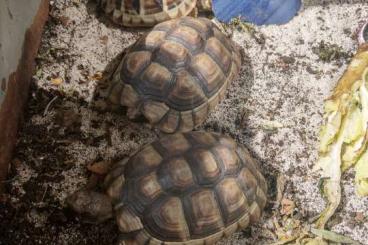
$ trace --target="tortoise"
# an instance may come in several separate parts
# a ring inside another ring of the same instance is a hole
[[[183,133],[169,134],[144,147],[127,160],[122,160],[114,165],[106,177],[104,184],[107,195],[89,190],[79,190],[68,197],[67,202],[71,208],[87,217],[98,217],[99,223],[115,216],[121,234],[119,239],[124,244],[176,244],[212,244],[224,237],[228,237],[238,230],[243,229],[260,219],[267,200],[267,185],[265,179],[261,173],[257,162],[245,147],[237,143],[229,137],[216,133],[197,131]]]
[[[212,10],[211,0],[139,0],[100,0],[100,5],[104,11],[114,23],[128,27],[150,27],[156,24],[164,21],[189,15],[196,16],[198,10],[208,11]]]
[[[241,57],[239,49],[232,40],[225,36],[213,22],[205,18],[182,17],[177,19],[166,21],[157,25],[149,32],[136,41],[126,52],[109,81],[110,86],[107,99],[114,105],[122,105],[128,108],[127,114],[130,119],[138,118],[143,115],[149,123],[165,133],[184,132],[190,131],[205,121],[207,116],[225,96],[226,88],[238,75],[241,65]]]

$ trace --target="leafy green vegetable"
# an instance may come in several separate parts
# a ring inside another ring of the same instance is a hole
[[[341,201],[341,187],[340,183],[342,173],[355,165],[356,174],[355,179],[357,193],[362,196],[368,196],[368,44],[362,45],[338,83],[332,95],[325,103],[324,123],[321,128],[320,134],[319,159],[313,170],[321,170],[320,190],[327,201],[327,205],[325,209],[318,218],[313,227],[302,226],[297,229],[292,236],[281,236],[275,245],[287,244],[302,245],[319,245],[350,244],[357,245],[359,243],[349,238],[324,229],[327,222],[333,216]]]
[[[362,196],[367,196],[368,194],[368,152],[367,149],[361,158],[360,158],[355,167],[356,173],[356,177],[357,193]]]
[[[368,46],[363,46],[356,55],[340,80],[331,98],[325,102],[325,120],[324,124],[321,128],[320,134],[319,159],[314,169],[320,169],[322,176],[322,187],[323,193],[328,202],[326,209],[321,214],[316,223],[316,228],[323,229],[327,222],[335,212],[341,200],[341,189],[340,182],[342,173],[351,167],[355,165],[356,175],[355,180],[358,194],[363,196],[368,195],[368,94]]]
[[[355,241],[348,237],[335,233],[330,231],[324,230],[319,229],[311,228],[311,232],[321,238],[325,239],[329,241],[338,243],[351,244],[358,245],[359,243]]]

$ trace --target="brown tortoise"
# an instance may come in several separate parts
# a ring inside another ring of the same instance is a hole
[[[129,27],[149,27],[164,21],[190,15],[196,15],[197,5],[199,9],[210,11],[211,9],[211,0],[139,0],[100,0],[100,4],[107,15],[111,18],[114,23]]]
[[[70,196],[67,201],[74,210],[89,217],[97,217],[100,222],[115,215],[120,231],[123,235],[123,244],[183,244],[212,244],[225,237],[259,220],[266,203],[267,184],[258,167],[258,163],[252,158],[246,148],[238,144],[229,137],[215,133],[193,131],[168,135],[144,147],[127,161],[118,162],[106,177],[105,184],[107,195],[100,193],[84,190],[78,191]]]
[[[157,25],[149,32],[142,37],[128,50],[112,77],[109,98],[110,102],[128,107],[128,117],[134,118],[142,114],[150,123],[165,133],[181,132],[190,131],[204,121],[209,113],[219,102],[224,96],[228,85],[238,75],[241,64],[241,57],[238,49],[233,42],[222,33],[211,20],[203,18],[182,17],[178,19],[167,21]]]

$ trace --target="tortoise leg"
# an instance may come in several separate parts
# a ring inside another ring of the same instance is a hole
[[[129,159],[128,157],[126,158],[121,159],[123,160],[118,161],[113,164],[112,165],[109,172],[105,177],[104,182],[104,187],[106,188],[110,186],[111,186],[113,181],[120,176],[122,176],[124,171],[125,166]]]
[[[71,195],[67,197],[65,201],[71,209],[83,216],[91,223],[101,223],[111,218],[113,214],[113,210],[111,200],[107,195],[100,193],[92,191],[86,190],[78,190]]]
[[[111,89],[117,85],[115,84],[121,83],[120,79],[120,75],[118,71],[121,69],[122,63],[123,58],[129,50],[133,45],[133,44],[126,48],[119,54],[107,65],[105,69],[101,74],[101,79],[97,81],[97,83],[94,94],[93,100],[90,105],[95,109],[99,111],[103,111],[110,110],[114,111],[120,108],[118,105],[120,105],[118,95],[112,93]]]
[[[116,245],[139,245],[137,241],[135,239],[127,237],[126,235],[120,235],[117,240]]]
[[[221,30],[221,32],[229,38],[231,38],[233,34],[233,32],[227,28],[224,27],[226,26],[219,21],[219,20],[214,17],[210,20]]]
[[[128,240],[123,240],[122,243],[119,244],[126,245],[138,245],[138,243],[133,239],[126,239]]]

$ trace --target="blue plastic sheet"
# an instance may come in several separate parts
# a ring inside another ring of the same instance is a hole
[[[243,20],[253,23],[257,25],[278,24],[282,24],[286,23],[296,15],[301,6],[301,0],[212,0],[213,7],[213,11],[217,19],[221,21],[226,23],[230,22],[232,18],[240,17]]]

